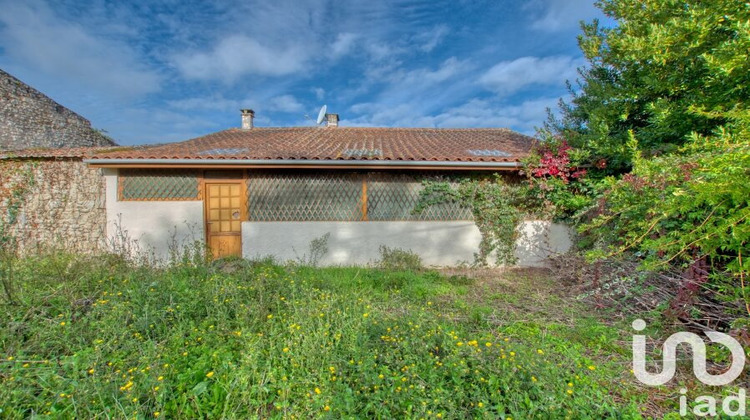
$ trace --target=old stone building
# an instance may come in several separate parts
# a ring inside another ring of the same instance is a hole
[[[0,69],[0,150],[16,150],[32,148],[60,148],[98,146],[111,146],[116,144],[111,139],[92,128],[88,120],[59,104],[50,98]]]
[[[84,253],[95,253],[104,249],[106,220],[105,201],[105,184],[100,170],[91,168],[82,162],[83,158],[106,148],[86,148],[41,149],[0,153],[0,248],[9,244],[20,255],[29,255],[52,248]]]

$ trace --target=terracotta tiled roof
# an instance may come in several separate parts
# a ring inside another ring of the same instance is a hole
[[[230,129],[182,142],[95,154],[90,157],[91,161],[102,159],[131,159],[272,160],[359,160],[485,162],[515,162],[528,155],[535,139],[506,129],[432,129],[426,128],[295,127],[291,128],[270,128]]]
[[[125,149],[121,147],[109,147],[86,147],[64,148],[36,148],[7,151],[0,151],[0,159],[43,159],[66,158],[89,158],[98,153]]]

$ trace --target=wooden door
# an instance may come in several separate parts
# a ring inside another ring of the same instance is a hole
[[[230,256],[241,256],[241,224],[244,212],[244,195],[241,182],[210,182],[205,183],[206,228],[208,245],[214,258]]]

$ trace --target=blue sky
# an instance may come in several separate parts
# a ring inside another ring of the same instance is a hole
[[[588,0],[475,1],[463,0],[326,1],[322,0],[208,1],[173,0],[137,2],[98,0],[0,0],[0,67],[92,121],[94,127],[106,130],[121,144],[161,143],[182,140],[240,125],[240,107],[256,110],[256,126],[312,126],[305,114],[314,118],[322,104],[341,116],[341,125],[412,127],[507,127],[530,135],[544,120],[546,107],[554,107],[559,97],[566,95],[565,80],[576,79],[576,68],[585,64],[576,42],[580,21],[603,17]]]

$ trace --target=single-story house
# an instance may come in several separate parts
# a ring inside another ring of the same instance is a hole
[[[534,139],[507,129],[459,129],[339,127],[337,114],[327,114],[327,126],[267,128],[253,126],[253,110],[242,110],[242,128],[229,129],[183,142],[94,154],[83,160],[92,168],[102,168],[106,186],[107,231],[110,236],[126,234],[163,256],[175,245],[205,240],[215,256],[274,257],[281,261],[309,258],[311,241],[325,237],[327,252],[322,259],[322,264],[365,264],[378,260],[381,245],[419,253],[425,264],[446,266],[473,260],[481,238],[470,211],[457,205],[437,205],[419,214],[412,214],[424,179],[443,175],[477,172],[501,172],[515,177],[532,146]],[[569,246],[569,239],[554,231],[556,250]],[[535,256],[521,256],[521,264],[533,265]]]

